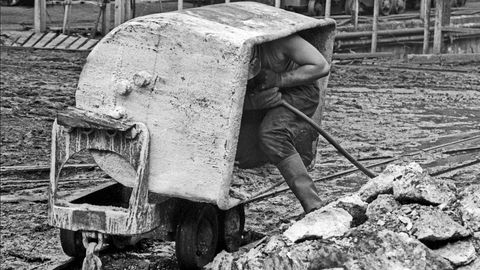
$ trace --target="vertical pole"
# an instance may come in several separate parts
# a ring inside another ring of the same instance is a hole
[[[275,6],[276,8],[280,8],[281,2],[281,0],[275,0]]]
[[[371,53],[375,53],[377,49],[377,43],[378,29],[378,25],[379,5],[379,0],[374,0],[373,15],[372,33],[371,52]]]
[[[124,20],[123,18],[122,23],[126,21],[131,19],[132,17],[132,8],[131,10],[132,4],[132,0],[125,0],[124,3],[125,7],[124,8],[125,15],[124,16]]]
[[[102,35],[106,35],[110,30],[111,24],[110,26],[111,20],[111,3],[110,3],[105,0],[103,1],[102,12]]]
[[[325,18],[329,18],[331,15],[331,0],[326,0],[325,7]]]
[[[230,0],[225,0],[225,3],[230,3]]]
[[[431,5],[431,1],[429,0],[423,0],[422,3],[424,5],[423,10],[423,14],[421,14],[423,17],[424,28],[423,47],[422,54],[427,54],[429,49],[429,45],[430,31],[429,26],[430,28],[430,17]]]
[[[439,54],[441,53],[443,37],[442,32],[443,13],[444,5],[444,0],[436,0],[435,19],[434,40],[433,49],[433,53],[435,54]],[[449,0],[448,3],[449,5]]]
[[[65,6],[64,17],[62,31],[63,34],[67,34],[69,30],[69,23],[71,12],[71,0],[66,0],[65,2]]]
[[[424,19],[425,13],[426,2],[430,2],[432,0],[421,0],[420,7],[420,19]]]
[[[117,26],[123,23],[124,22],[125,14],[125,0],[115,0],[115,12],[114,25]]]
[[[34,5],[34,29],[36,33],[45,32],[46,30],[46,0],[35,0]]]
[[[178,10],[183,10],[183,0],[178,0]]]
[[[358,28],[358,24],[359,8],[359,0],[355,0],[354,17],[354,29],[357,30]]]

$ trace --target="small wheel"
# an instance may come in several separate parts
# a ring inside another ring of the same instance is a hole
[[[233,252],[237,251],[241,245],[242,241],[242,235],[244,230],[245,220],[245,213],[243,204],[222,212],[222,219],[220,223],[220,249],[224,249],[229,252]]]
[[[307,8],[308,15],[311,16],[320,16],[324,14],[324,9],[322,4],[320,0],[309,0]]]
[[[71,257],[84,257],[86,253],[86,250],[82,242],[82,233],[79,231],[73,231],[64,229],[60,229],[60,239],[62,248],[65,254]]]
[[[382,0],[381,2],[380,0],[379,11],[380,14],[385,16],[390,15],[391,11],[392,11],[393,1],[396,1],[394,0]]]
[[[199,203],[188,209],[179,224],[176,234],[176,255],[180,269],[200,269],[208,263],[213,260],[217,252],[217,248],[219,236],[219,212],[216,207],[210,204],[201,204]]]
[[[393,5],[392,9],[393,13],[398,14],[404,13],[406,9],[406,1],[404,0],[393,0]]]

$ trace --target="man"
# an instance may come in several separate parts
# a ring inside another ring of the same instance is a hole
[[[321,53],[312,45],[297,34],[256,46],[253,55],[261,68],[257,75],[248,81],[244,110],[239,138],[237,157],[240,167],[244,168],[257,166],[267,161],[277,166],[290,188],[299,200],[306,214],[322,206],[313,182],[307,172],[306,166],[311,163],[314,156],[312,149],[312,144],[317,137],[316,131],[305,122],[283,106],[279,106],[282,99],[286,101],[310,117],[314,114],[319,103],[319,90],[315,81],[329,74],[329,65]]]

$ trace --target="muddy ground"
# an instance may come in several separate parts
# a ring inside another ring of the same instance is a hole
[[[389,157],[396,156],[443,143],[480,134],[480,70],[477,64],[453,66],[424,66],[388,61],[378,61],[369,63],[337,62],[332,71],[323,125],[343,146],[357,157],[366,159],[364,164],[373,164]],[[83,53],[2,48],[0,77],[1,97],[1,166],[34,165],[48,165],[50,149],[50,130],[57,111],[75,104],[74,95],[76,84],[86,57]],[[45,198],[48,172],[2,173],[1,199],[23,196],[23,200],[1,204],[1,269],[45,269],[69,258],[61,252],[57,229],[51,227],[46,223],[47,208]],[[148,240],[125,252],[106,252],[102,257],[105,269],[177,269],[173,243]],[[247,206],[247,219],[246,230],[267,234],[280,231],[301,213],[301,208],[290,192]],[[461,144],[408,156],[402,159],[417,161],[431,172],[438,172],[452,166],[480,159],[479,139]],[[361,174],[356,173],[347,176],[318,182],[317,186],[325,202],[354,191],[368,179]],[[333,173],[352,168],[333,148],[322,141],[319,145],[319,153],[316,165],[311,174],[315,180]],[[465,185],[480,181],[480,163],[472,166],[453,171],[439,176],[458,185]],[[94,183],[89,180],[81,179],[90,171],[81,170],[67,174],[60,186],[65,190],[77,190]],[[448,149],[477,148],[467,151],[446,152]],[[379,167],[374,170],[378,172],[384,168]],[[102,176],[101,172],[92,171]]]

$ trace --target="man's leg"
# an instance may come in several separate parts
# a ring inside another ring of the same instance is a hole
[[[244,111],[243,113],[240,130],[237,148],[236,156],[236,160],[240,168],[250,168],[257,167],[266,163],[267,159],[263,152],[260,150],[258,134],[260,125],[265,114],[265,111],[255,110],[253,111]]]
[[[271,163],[275,164],[280,171],[285,180],[301,204],[306,213],[319,208],[322,204],[314,184],[308,173],[303,161],[295,147],[295,140],[298,134],[302,133],[302,127],[305,127],[304,123],[300,120],[296,118],[294,114],[284,107],[280,106],[269,110],[263,119],[259,133],[260,143],[260,147]]]

